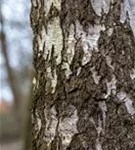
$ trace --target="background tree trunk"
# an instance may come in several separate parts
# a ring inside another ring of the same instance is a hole
[[[131,27],[128,13],[124,13],[124,9],[127,1],[123,2],[120,0],[102,0],[104,1],[93,0],[32,0],[31,17],[31,24],[34,35],[33,45],[34,55],[34,65],[36,72],[35,77],[33,80],[34,85],[33,90],[32,123],[33,142],[32,147],[33,150],[131,150],[135,149],[135,64],[135,39]]]
[[[18,106],[22,103],[23,99],[22,93],[17,79],[13,69],[10,64],[10,62],[8,54],[8,49],[9,51],[7,44],[7,40],[6,35],[4,31],[4,18],[3,18],[1,10],[0,11],[0,17],[1,29],[0,33],[1,47],[2,53],[5,60],[5,64],[7,71],[8,76],[8,80],[10,85],[13,96],[14,104],[15,111],[17,111],[18,112],[20,108],[20,106]],[[2,5],[2,1],[1,4]],[[0,7],[2,8],[2,6]]]

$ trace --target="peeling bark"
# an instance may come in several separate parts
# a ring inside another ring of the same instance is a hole
[[[31,24],[34,35],[33,46],[34,54],[34,65],[36,73],[33,83],[33,97],[32,116],[33,150],[127,150],[131,150],[135,149],[135,70],[135,41],[130,19],[132,17],[131,13],[124,13],[127,11],[127,5],[126,0],[122,2],[121,0],[106,0],[97,2],[97,0],[32,0],[31,17]]]

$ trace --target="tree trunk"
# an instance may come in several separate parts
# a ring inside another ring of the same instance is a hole
[[[135,40],[130,23],[130,13],[126,13],[127,5],[127,1],[123,2],[120,0],[64,0],[32,0],[31,17],[31,24],[34,35],[33,45],[34,55],[34,65],[36,72],[33,82],[34,83],[33,90],[32,121],[32,130],[33,138],[32,149],[35,150],[135,150]]]

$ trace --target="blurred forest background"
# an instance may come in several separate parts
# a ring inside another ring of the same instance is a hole
[[[30,95],[32,72],[32,32],[30,28],[29,18],[30,10],[30,0],[0,0],[0,149],[5,150],[21,150],[21,145],[24,141],[25,134],[24,129],[26,125],[26,119],[29,107],[28,106],[28,100],[30,100]]]

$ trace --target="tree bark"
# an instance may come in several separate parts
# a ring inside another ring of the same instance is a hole
[[[31,17],[31,24],[34,35],[33,44],[35,76],[33,80],[33,103],[31,111],[32,117],[32,130],[33,138],[32,149],[35,150],[131,150],[135,149],[135,64],[135,39],[130,24],[129,14],[124,12],[123,8],[126,6],[126,0],[124,3],[120,0],[104,0],[102,1],[92,0],[32,0]]]

